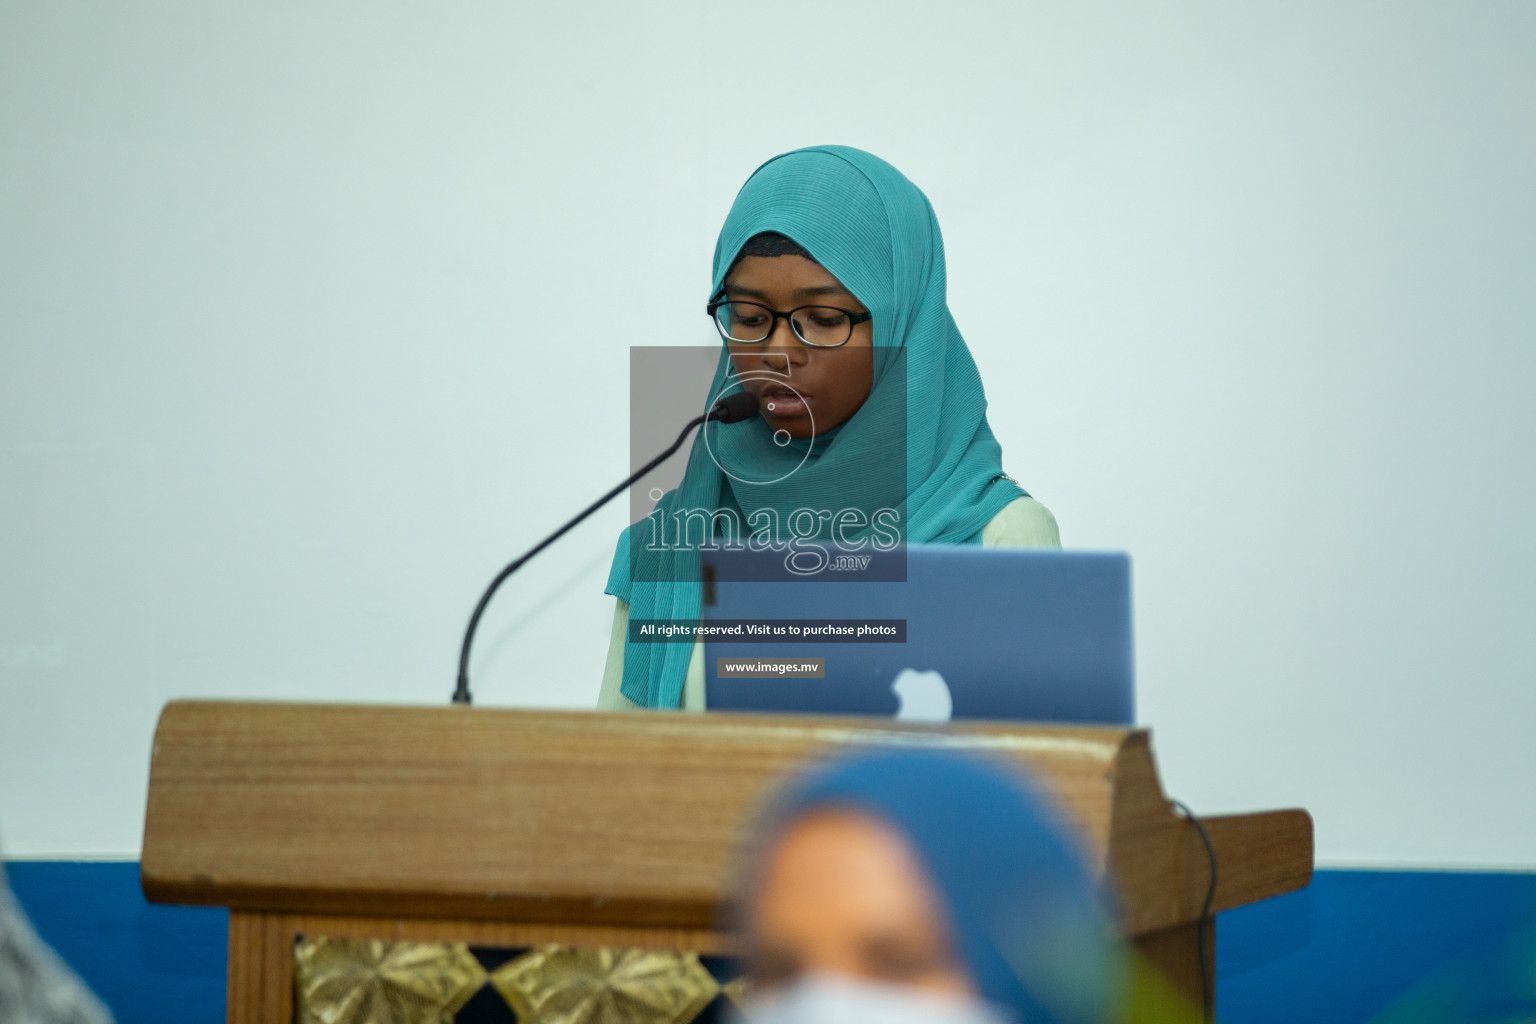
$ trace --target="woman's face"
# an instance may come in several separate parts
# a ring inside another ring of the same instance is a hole
[[[910,986],[939,993],[974,996],[975,988],[954,953],[936,894],[903,839],[879,819],[850,810],[823,810],[803,816],[782,835],[768,855],[755,905],[751,908],[749,931],[756,985],[768,988],[806,974],[838,974],[868,981]]]
[[[815,348],[798,340],[786,319],[775,320],[773,333],[764,341],[751,344],[727,342],[735,372],[744,378],[743,387],[760,397],[760,414],[774,431],[785,430],[793,438],[809,438],[847,422],[869,396],[873,378],[872,322],[868,321],[855,325],[848,343],[838,348]],[[868,311],[832,274],[815,262],[799,255],[743,257],[726,278],[725,298],[754,302],[783,313],[804,305],[828,305],[859,313]]]

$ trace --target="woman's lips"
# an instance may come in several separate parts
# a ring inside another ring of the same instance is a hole
[[[759,394],[762,415],[779,418],[785,418],[803,415],[808,411],[808,401],[809,397],[786,388],[778,387],[769,387]]]

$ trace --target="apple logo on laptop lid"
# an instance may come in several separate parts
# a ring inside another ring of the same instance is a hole
[[[951,694],[947,683],[937,670],[921,671],[907,667],[897,674],[891,686],[900,703],[895,716],[898,720],[927,721],[946,721],[951,718],[953,707]]]

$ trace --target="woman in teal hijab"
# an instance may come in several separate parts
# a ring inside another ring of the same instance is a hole
[[[690,511],[712,531],[772,540],[831,535],[850,540],[898,535],[902,542],[1059,546],[1054,519],[1001,469],[1001,450],[985,418],[986,403],[978,371],[947,307],[945,262],[938,224],[926,196],[896,169],[866,151],[823,145],[782,154],[759,167],[739,192],[716,243],[709,309],[725,343],[703,409],[736,389],[755,391],[763,404],[760,417],[729,425],[711,423],[695,438],[682,483],[659,500],[656,511],[621,534],[606,590],[619,599],[599,706],[702,709],[703,677],[700,644],[630,641],[628,618],[698,620],[701,600],[697,551],[681,532],[668,544],[667,524],[685,524]]]

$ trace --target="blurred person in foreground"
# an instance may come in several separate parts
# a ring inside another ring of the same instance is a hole
[[[111,1015],[60,958],[39,938],[9,889],[4,870],[0,865],[0,1021],[4,1024],[111,1024]]]
[[[751,987],[745,1012],[751,1024],[902,1024],[1085,1024],[1124,1019],[1128,963],[1086,859],[1051,806],[1010,766],[938,749],[865,750],[824,763],[787,787],[762,816],[754,852],[743,872],[744,894],[734,912],[746,941]]]

